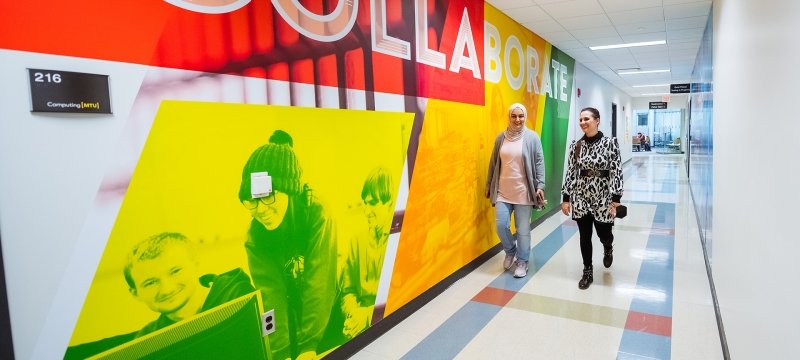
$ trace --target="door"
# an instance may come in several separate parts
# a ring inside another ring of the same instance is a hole
[[[612,131],[612,137],[617,137],[617,104],[613,103],[612,102],[611,111],[611,124],[612,128],[611,133]]]

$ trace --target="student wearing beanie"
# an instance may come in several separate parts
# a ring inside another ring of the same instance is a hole
[[[261,292],[264,310],[275,309],[276,330],[268,336],[273,359],[317,359],[317,346],[325,331],[336,294],[336,263],[337,249],[334,223],[319,200],[302,180],[302,170],[293,150],[293,140],[288,133],[277,129],[272,135],[268,143],[256,149],[244,165],[239,192],[239,200],[250,213],[252,218],[245,246],[252,278],[255,285]],[[271,177],[272,190],[267,196],[254,199],[251,190],[251,174],[265,172]]]

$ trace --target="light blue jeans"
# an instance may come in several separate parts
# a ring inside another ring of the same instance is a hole
[[[527,262],[529,260],[531,241],[530,234],[531,230],[530,221],[530,217],[533,206],[513,204],[498,201],[496,204],[496,227],[498,236],[507,255],[516,255],[518,260]],[[513,213],[515,222],[516,234],[512,234],[510,228],[510,220],[512,211]]]

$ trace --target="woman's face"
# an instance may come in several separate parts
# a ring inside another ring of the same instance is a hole
[[[266,230],[271,231],[277,228],[282,222],[286,214],[288,207],[288,194],[273,190],[273,193],[269,196],[258,201],[250,200],[255,206],[251,205],[249,206],[245,205],[251,213],[251,216],[264,226]]]
[[[589,136],[592,136],[598,132],[599,118],[594,118],[594,114],[589,111],[584,111],[580,113],[579,122],[581,128],[584,133]]]
[[[509,115],[508,127],[510,130],[517,131],[521,130],[525,124],[525,116],[523,111],[518,108],[514,108]]]

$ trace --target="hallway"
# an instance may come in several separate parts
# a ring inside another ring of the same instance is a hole
[[[615,223],[614,262],[610,269],[602,267],[602,246],[594,235],[594,283],[586,290],[579,290],[577,285],[582,269],[577,227],[573,221],[559,212],[535,227],[532,233],[532,255],[528,276],[518,280],[502,268],[503,252],[499,253],[355,355],[352,359],[716,359],[723,358],[719,334],[696,219],[688,186],[684,155],[637,154],[624,167],[625,190],[622,203],[629,206],[629,216]]]

